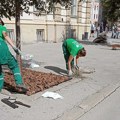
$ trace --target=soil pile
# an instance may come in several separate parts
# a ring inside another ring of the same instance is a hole
[[[22,75],[24,82],[28,89],[27,93],[26,94],[26,95],[30,95],[29,96],[38,92],[42,91],[51,87],[57,85],[61,83],[69,80],[70,79],[66,76],[54,75],[56,74],[48,73],[40,72],[24,68],[22,70]],[[21,90],[17,88],[16,89],[16,85],[14,81],[13,75],[9,72],[5,72],[5,89],[6,89],[12,92],[17,92],[21,93]]]

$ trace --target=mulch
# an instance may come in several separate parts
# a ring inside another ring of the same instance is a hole
[[[23,68],[22,70],[22,74],[23,80],[28,89],[27,93],[25,94],[29,96],[36,93],[44,90],[49,88],[53,86],[55,86],[61,83],[68,81],[70,79],[66,76],[64,76],[56,75],[52,73],[47,73],[36,71],[29,69]],[[16,87],[15,81],[14,80],[13,75],[12,73],[7,71],[6,73],[5,71],[5,81],[4,88],[12,92],[16,92],[21,93],[21,90],[17,88]]]

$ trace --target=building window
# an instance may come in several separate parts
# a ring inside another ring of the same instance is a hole
[[[13,40],[15,40],[15,38],[14,29],[7,29],[7,33],[9,37]]]
[[[76,29],[72,29],[71,26],[67,26],[66,34],[66,38],[72,38],[76,39]]]
[[[98,15],[96,13],[96,19],[98,19]]]
[[[77,39],[76,38],[76,29],[71,29],[71,38]]]
[[[97,5],[97,10],[99,10],[98,6]]]
[[[95,13],[94,15],[94,20],[95,18]]]
[[[96,10],[96,6],[95,5],[94,10]]]
[[[44,40],[44,29],[37,29],[36,32],[37,38],[37,42],[43,42]]]
[[[71,16],[74,17],[78,16],[77,15],[77,1],[76,0],[72,0],[71,12]]]

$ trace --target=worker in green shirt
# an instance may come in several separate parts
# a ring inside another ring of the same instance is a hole
[[[83,57],[86,56],[86,51],[83,46],[84,45],[82,45],[75,40],[75,39],[70,38],[68,39],[67,39],[63,42],[62,47],[65,60],[66,64],[66,68],[68,71],[68,76],[72,76],[73,72],[72,73],[72,68],[74,68],[79,69],[78,64],[78,59],[79,57]],[[76,55],[76,67],[74,64],[74,58]]]
[[[7,45],[6,42],[6,40],[8,44],[9,43],[10,45],[18,55],[20,54],[20,50],[17,48],[16,47],[10,38],[7,34],[7,30],[5,26],[4,27],[4,23],[0,17],[0,91],[1,91],[4,85],[4,77],[2,71],[2,65],[8,65],[8,66],[12,72],[13,73],[16,85],[16,87],[20,88],[24,91],[22,92],[26,92],[27,90],[27,89],[24,83],[23,82],[19,67],[17,61],[12,54],[11,54]]]

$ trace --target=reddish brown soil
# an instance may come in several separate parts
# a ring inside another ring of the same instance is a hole
[[[42,91],[51,87],[59,84],[68,80],[69,80],[68,77],[64,76],[61,76],[50,73],[47,73],[35,71],[28,69],[24,69],[26,68],[22,69],[22,74],[24,82],[28,89],[27,93],[25,94],[27,95],[31,95],[36,93],[40,91]],[[21,91],[20,89],[16,88],[16,85],[14,81],[13,75],[9,72],[5,72],[5,85],[4,85],[6,89],[9,89],[7,90],[14,92],[12,91],[16,91],[20,93]]]

